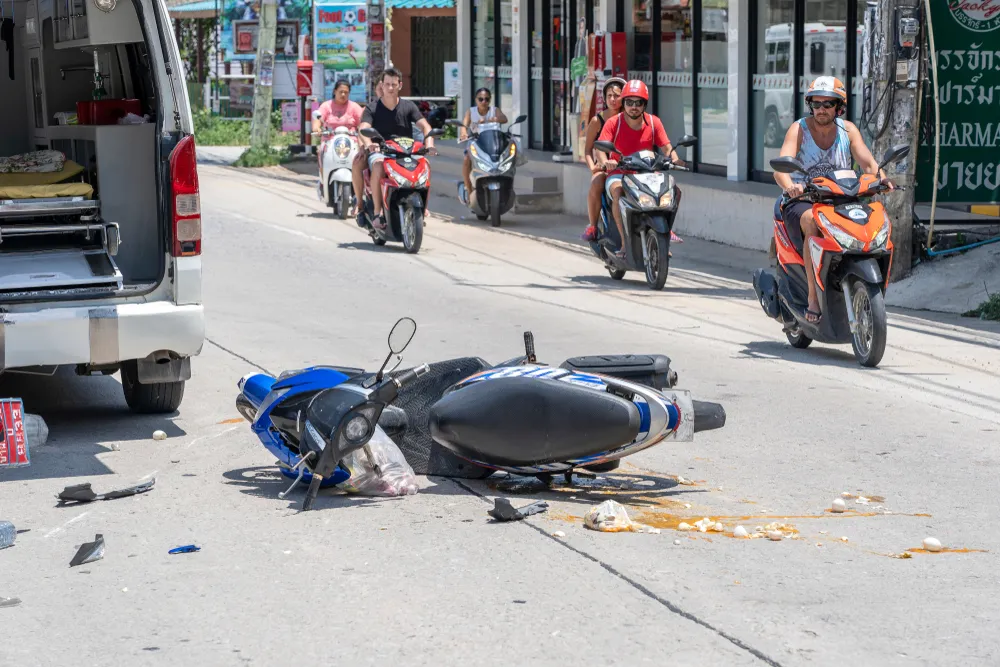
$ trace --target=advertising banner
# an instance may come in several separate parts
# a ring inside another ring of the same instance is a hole
[[[367,11],[365,3],[339,3],[335,4],[317,4],[315,16],[316,25],[315,60],[324,65],[324,99],[331,99],[333,91],[333,86],[338,79],[346,79],[351,85],[351,99],[363,105],[367,103],[365,68],[367,64]]]
[[[228,62],[244,60],[251,61],[255,60],[261,0],[223,0],[223,10],[220,18],[219,47],[222,53],[222,60]],[[275,48],[275,60],[293,60],[299,57],[299,37],[311,33],[311,0],[277,0],[277,26]]]
[[[937,53],[937,77],[940,112],[940,166],[937,185],[939,203],[1000,203],[1000,116],[997,112],[1000,99],[1000,0],[967,1],[963,0],[931,0],[935,45]],[[922,202],[932,200],[934,165],[934,106],[932,102],[923,106],[924,133],[918,149],[916,200]]]

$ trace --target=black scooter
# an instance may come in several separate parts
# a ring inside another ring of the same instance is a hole
[[[503,131],[499,123],[487,123],[480,126],[478,132],[470,132],[468,147],[472,167],[471,178],[474,192],[466,194],[464,182],[459,181],[458,186],[459,199],[481,220],[491,219],[492,226],[497,227],[501,225],[501,216],[512,208],[515,200],[514,179],[519,156],[517,146],[510,131],[513,126],[527,120],[527,115],[521,115]],[[458,127],[465,127],[459,119],[448,119],[446,124]]]

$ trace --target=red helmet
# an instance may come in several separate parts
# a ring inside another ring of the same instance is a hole
[[[640,80],[634,79],[627,82],[622,92],[622,100],[632,97],[637,97],[642,99],[643,101],[648,102],[649,98],[648,90],[646,84]]]

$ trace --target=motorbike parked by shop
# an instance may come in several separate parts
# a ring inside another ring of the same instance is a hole
[[[501,217],[513,207],[515,201],[514,182],[517,165],[522,162],[518,144],[510,130],[514,126],[527,120],[527,115],[520,115],[504,131],[500,123],[494,122],[480,124],[474,133],[458,119],[448,119],[446,124],[458,127],[465,127],[469,134],[467,145],[472,168],[470,178],[473,188],[472,193],[466,192],[464,181],[457,182],[459,200],[471,210],[479,220],[490,219],[493,227],[501,226]]]
[[[589,243],[593,253],[603,262],[613,280],[622,280],[627,271],[643,271],[650,289],[660,290],[664,287],[669,269],[671,235],[678,209],[678,191],[671,170],[690,171],[685,167],[674,164],[669,158],[651,150],[644,150],[621,158],[618,168],[626,172],[622,179],[621,211],[626,239],[620,239],[612,211],[613,199],[604,191],[598,223],[599,238]],[[593,147],[610,155],[617,152],[613,143],[597,141]],[[674,149],[696,145],[697,138],[686,134]],[[622,258],[616,254],[623,247],[626,256]]]
[[[623,458],[661,443],[691,441],[695,432],[724,427],[726,418],[722,405],[693,400],[689,392],[672,388],[677,379],[663,355],[619,355],[570,358],[559,368],[536,361],[532,333],[525,333],[525,354],[493,367],[478,357],[453,359],[402,371],[385,371],[394,354],[398,360],[417,329],[410,317],[399,319],[389,336],[390,353],[375,375],[358,368],[321,366],[285,372],[275,378],[263,373],[251,373],[240,379],[236,407],[263,444],[277,458],[282,475],[296,480],[281,498],[305,480],[310,485],[302,509],[310,509],[320,487],[350,483],[358,464],[349,457],[367,456],[376,475],[382,475],[376,458],[365,449],[374,436],[386,433],[398,442],[408,464],[419,473],[483,479],[498,470],[538,477],[549,482],[559,473],[571,480],[575,470],[596,473],[614,470]]]
[[[864,367],[876,367],[882,359],[887,341],[887,318],[884,296],[888,284],[894,249],[891,239],[891,223],[882,204],[870,199],[890,189],[877,176],[857,173],[849,169],[807,179],[804,194],[785,202],[810,201],[819,236],[810,238],[811,266],[807,267],[802,256],[803,242],[801,232],[793,237],[785,226],[779,204],[775,205],[773,221],[777,265],[775,271],[762,268],[753,273],[753,284],[757,297],[765,313],[782,324],[786,338],[793,347],[804,349],[814,341],[829,344],[851,344],[857,361]],[[822,316],[817,324],[806,319],[808,294],[806,270],[813,270]],[[780,173],[808,173],[795,157],[780,157],[770,160],[771,168]],[[879,169],[903,158],[909,153],[909,146],[899,145],[887,150]]]
[[[382,246],[388,241],[401,242],[407,253],[414,254],[418,252],[422,243],[424,223],[431,182],[431,170],[426,158],[427,149],[422,141],[416,141],[411,137],[397,137],[383,138],[377,130],[369,127],[360,130],[361,134],[379,145],[379,149],[386,159],[382,162],[384,175],[381,181],[381,192],[386,224],[386,229],[379,229],[372,225],[374,214],[369,169],[365,169],[364,177],[365,189],[364,209],[367,229],[375,245]],[[445,132],[441,129],[434,129],[424,138],[438,136]]]
[[[321,201],[334,210],[340,219],[347,219],[349,209],[354,203],[354,197],[352,181],[352,163],[359,149],[359,142],[355,133],[344,127],[338,127],[334,130],[326,129],[322,132],[323,143],[320,148],[320,176],[318,186],[318,195]]]

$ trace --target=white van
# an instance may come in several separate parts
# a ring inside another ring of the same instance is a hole
[[[200,199],[192,121],[179,52],[163,0],[0,0],[5,18],[0,40],[0,372],[54,373],[59,366],[72,366],[82,375],[120,373],[125,398],[132,411],[165,413],[178,409],[190,374],[190,359],[201,352],[205,336],[202,292]]]

